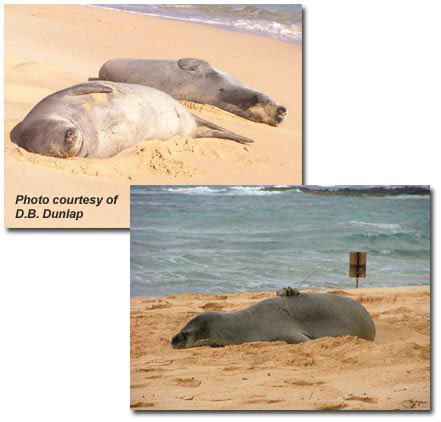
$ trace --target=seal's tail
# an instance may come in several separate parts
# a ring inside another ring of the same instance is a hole
[[[242,144],[249,144],[254,142],[254,140],[234,133],[229,131],[228,130],[208,121],[201,118],[197,116],[193,115],[198,127],[196,132],[197,133],[193,136],[197,138],[208,137],[226,139],[232,140],[238,142]]]

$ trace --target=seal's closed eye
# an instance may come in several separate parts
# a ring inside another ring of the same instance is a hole
[[[70,128],[66,130],[65,134],[64,139],[67,144],[72,144],[76,142],[78,140],[79,136],[78,132],[77,130],[73,128]]]

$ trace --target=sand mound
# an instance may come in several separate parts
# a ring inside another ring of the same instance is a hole
[[[208,159],[209,164],[232,158],[237,164],[241,162],[245,165],[257,165],[261,160],[258,154],[254,155],[254,160],[249,157],[249,147],[228,141],[211,139],[195,139],[188,137],[176,136],[166,141],[152,140],[140,142],[134,146],[124,150],[112,157],[103,159],[74,157],[70,158],[56,158],[30,153],[9,141],[6,146],[10,157],[19,161],[45,168],[60,170],[71,174],[110,178],[116,178],[133,182],[140,181],[147,176],[162,175],[180,179],[185,178],[190,179],[197,175],[203,175],[209,166],[198,166],[200,159]],[[223,152],[217,151],[218,145],[222,145]],[[12,121],[9,121],[9,128],[13,127]]]
[[[76,157],[65,159],[54,158],[31,153],[17,147],[12,151],[13,157],[18,160],[41,166],[65,171],[74,174],[81,174],[91,176],[117,178],[124,178],[134,182],[140,176],[147,174],[153,174],[168,175],[173,177],[186,176],[190,177],[198,173],[192,166],[185,164],[182,160],[176,159],[176,154],[189,151],[198,154],[210,154],[210,150],[197,145],[194,139],[183,137],[175,137],[165,142],[157,141],[145,141],[123,151],[113,157],[102,159]]]

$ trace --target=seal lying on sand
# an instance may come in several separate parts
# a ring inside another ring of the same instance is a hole
[[[176,135],[197,137],[212,137],[229,139],[242,143],[252,143],[252,140],[233,133],[193,115],[169,95],[153,88],[137,85],[108,82],[88,82],[68,88],[50,95],[37,104],[22,121],[11,132],[11,141],[30,152],[57,157],[91,157],[104,158],[113,156],[122,150],[145,140],[166,140]]]
[[[152,87],[167,93],[177,100],[184,100],[197,103],[213,105],[249,120],[268,124],[274,126],[282,122],[287,113],[287,109],[275,103],[270,97],[247,86],[221,70],[213,67],[206,61],[195,58],[184,58],[177,60],[112,59],[106,62],[99,71],[99,79],[104,80],[138,84]]]
[[[299,343],[320,337],[355,336],[368,340],[375,340],[375,326],[369,314],[364,307],[352,299],[332,294],[318,293],[301,293],[296,289],[287,288],[278,292],[279,296],[263,300],[241,311],[227,313],[217,312],[205,312],[198,315],[189,321],[178,334],[172,338],[171,345],[175,348],[187,348],[201,346],[221,346],[261,341],[285,341],[289,343]]]

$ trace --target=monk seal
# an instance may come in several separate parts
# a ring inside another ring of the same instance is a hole
[[[11,140],[19,146],[30,152],[62,158],[73,157],[90,157],[103,158],[110,157],[143,140],[166,140],[176,135],[197,137],[214,137],[228,139],[243,143],[252,143],[252,140],[233,133],[191,114],[188,110],[167,94],[153,88],[139,85],[109,82],[87,82],[57,92],[43,99],[28,114],[11,132]]]
[[[277,296],[259,302],[241,311],[225,313],[221,312],[204,312],[191,319],[171,341],[172,348],[186,348],[202,346],[210,346],[214,347],[261,341],[285,341],[289,343],[299,343],[322,337],[355,336],[372,341],[375,337],[375,326],[369,314],[362,305],[350,298],[326,293],[302,293],[297,290],[288,288],[279,292]]]
[[[249,120],[274,126],[282,122],[287,114],[287,109],[283,106],[278,104],[267,95],[249,87],[225,72],[210,65],[207,61],[196,58],[184,58],[177,60],[151,60],[118,58],[107,61],[99,71],[99,79],[103,80],[138,84],[152,87],[167,93],[177,100],[184,100],[197,103],[213,105]]]

